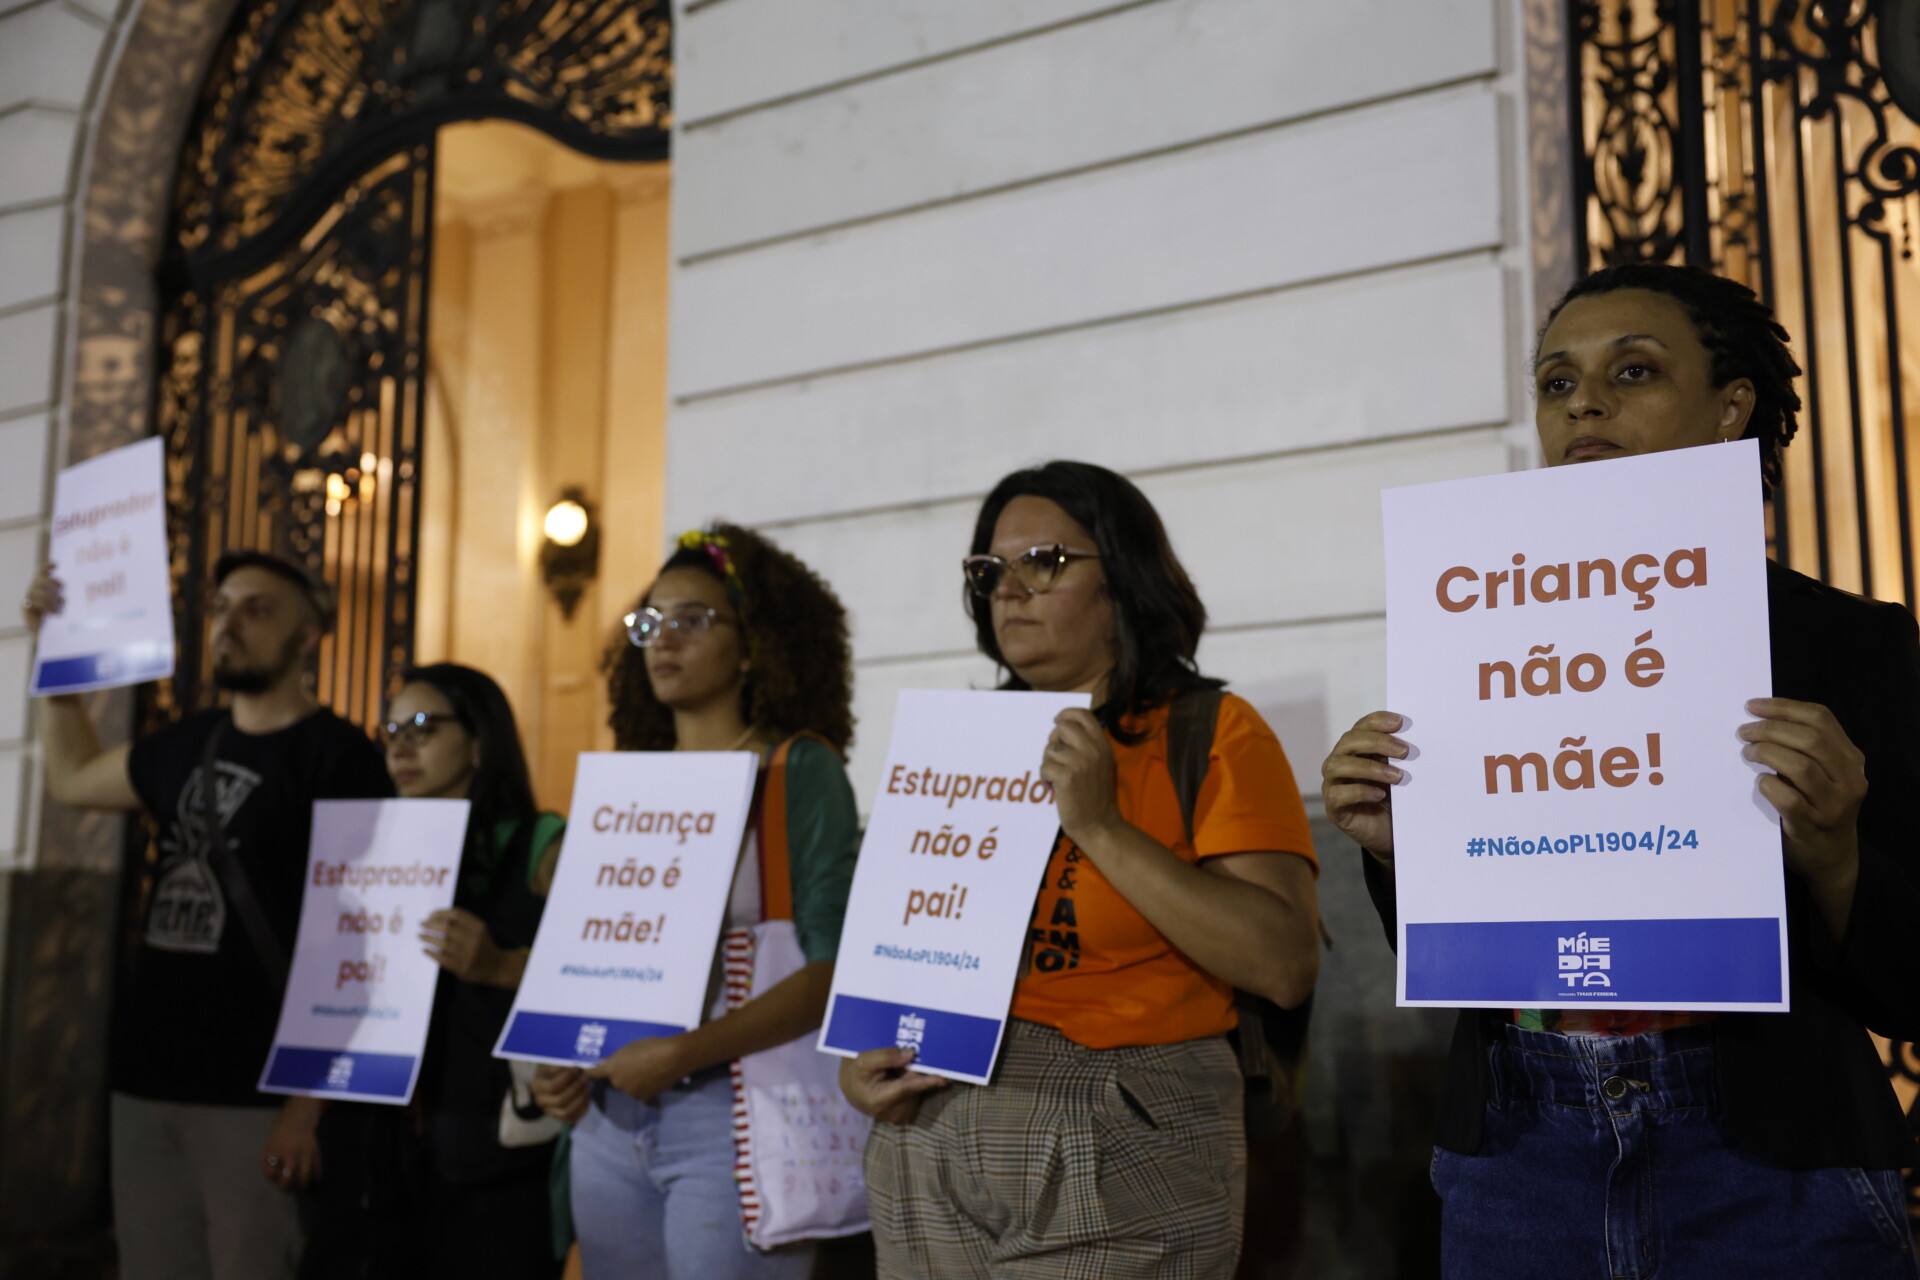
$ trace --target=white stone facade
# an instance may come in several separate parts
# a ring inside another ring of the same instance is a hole
[[[1281,0],[913,4],[876,0],[719,0],[686,6],[677,33],[668,511],[672,528],[719,515],[768,528],[833,582],[854,613],[860,736],[853,763],[863,796],[876,774],[897,689],[989,683],[992,671],[973,653],[956,574],[979,498],[1004,471],[1051,457],[1081,457],[1129,473],[1154,498],[1213,615],[1202,661],[1269,714],[1309,791],[1336,729],[1381,701],[1384,676],[1378,488],[1526,465],[1533,445],[1521,366],[1536,312],[1535,168],[1529,152],[1528,51],[1557,7],[1509,0]]]
[[[1136,477],[1160,506],[1214,616],[1203,658],[1274,718],[1306,783],[1336,727],[1380,700],[1382,643],[1378,487],[1524,465],[1531,447],[1520,366],[1542,291],[1538,163],[1529,159],[1528,44],[1552,6],[1531,0],[969,0],[695,0],[678,14],[668,526],[719,516],[766,526],[835,583],[855,613],[863,784],[876,769],[897,688],[986,682],[991,673],[971,652],[954,572],[979,495],[1009,467],[1059,455],[1100,461]],[[37,804],[24,685],[28,647],[12,607],[43,543],[45,507],[72,396],[72,294],[87,151],[135,4],[41,0],[0,10],[0,502],[0,860],[30,862]]]
[[[45,516],[70,387],[71,251],[81,196],[78,181],[124,15],[111,0],[41,0],[0,5],[0,460],[0,620],[0,868],[31,859],[39,803],[26,690],[30,649],[17,606],[45,544]]]

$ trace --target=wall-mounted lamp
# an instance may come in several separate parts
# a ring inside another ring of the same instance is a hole
[[[543,580],[558,602],[566,619],[570,620],[584,590],[597,574],[600,533],[592,508],[579,488],[569,486],[546,512],[543,523],[544,537],[540,559]]]

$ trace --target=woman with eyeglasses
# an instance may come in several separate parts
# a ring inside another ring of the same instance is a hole
[[[406,671],[382,729],[388,771],[401,798],[470,799],[471,807],[453,906],[419,921],[419,941],[444,972],[437,989],[427,1045],[413,1109],[352,1103],[331,1105],[320,1121],[322,1177],[301,1276],[306,1280],[338,1277],[444,1275],[533,1280],[557,1274],[548,1188],[553,1140],[511,1148],[500,1143],[502,1104],[513,1086],[510,1068],[491,1054],[522,976],[558,855],[564,819],[538,809],[514,715],[499,684],[477,669],[445,662]]]
[[[1453,1040],[1436,1131],[1431,1180],[1442,1199],[1443,1274],[1485,1280],[1542,1277],[1833,1277],[1915,1280],[1916,1267],[1900,1170],[1913,1164],[1913,1139],[1868,1030],[1905,1042],[1920,1037],[1920,991],[1913,938],[1920,915],[1920,849],[1912,808],[1920,789],[1920,649],[1908,610],[1854,596],[1768,562],[1769,633],[1751,639],[1771,649],[1773,685],[1745,705],[1751,719],[1725,745],[1759,767],[1755,797],[1778,812],[1785,874],[1790,1012],[1738,1013],[1603,1008],[1462,1010]],[[1696,269],[1638,263],[1603,269],[1575,284],[1550,313],[1535,354],[1536,426],[1547,466],[1569,465],[1756,438],[1767,489],[1782,483],[1782,452],[1796,432],[1798,366],[1772,310],[1744,285]],[[1360,719],[1323,764],[1327,815],[1364,849],[1364,872],[1391,944],[1397,942],[1392,792],[1410,755],[1400,715],[1380,710]]]
[[[1039,767],[1055,788],[1061,833],[1036,900],[1026,960],[992,1084],[958,1085],[911,1071],[911,1050],[873,1049],[842,1065],[842,1088],[855,1106],[877,1119],[864,1159],[880,1274],[900,1280],[961,1280],[1040,1275],[1076,1280],[1232,1276],[1240,1244],[1245,1172],[1241,1072],[1225,1037],[1235,1027],[1235,986],[1293,1008],[1310,995],[1318,968],[1316,865],[1303,806],[1280,743],[1250,704],[1221,697],[1189,835],[1168,766],[1169,723],[1182,701],[1221,687],[1194,666],[1206,612],[1149,501],[1124,477],[1088,463],[1058,461],[1006,476],[983,502],[964,570],[978,647],[1007,673],[1003,689],[1091,693],[1094,710],[1061,712]]]
[[[767,918],[765,904],[790,889],[791,915],[807,965],[730,1012],[715,967],[706,1023],[684,1034],[631,1042],[588,1071],[542,1066],[534,1092],[550,1115],[573,1124],[570,1162],[572,1215],[587,1279],[645,1276],[669,1280],[749,1280],[810,1275],[815,1250],[805,1244],[762,1253],[745,1245],[736,1170],[731,1062],[817,1030],[823,1017],[856,854],[859,820],[840,754],[852,737],[850,653],[844,610],[830,589],[801,562],[748,529],[719,523],[683,536],[606,659],[612,727],[621,750],[754,751],[762,756],[762,778],[727,910],[725,929],[749,928]],[[762,803],[778,771],[784,796],[784,823],[775,829]],[[784,847],[787,885],[768,884],[762,865],[779,866],[774,842]]]

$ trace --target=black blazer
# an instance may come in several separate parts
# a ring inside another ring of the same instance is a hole
[[[1850,595],[1770,562],[1767,568],[1774,695],[1826,705],[1865,757],[1869,791],[1859,816],[1860,870],[1847,935],[1834,938],[1798,875],[1786,875],[1791,1013],[1721,1015],[1713,1020],[1721,1124],[1732,1142],[1754,1155],[1790,1167],[1904,1168],[1914,1162],[1914,1143],[1867,1030],[1898,1040],[1920,1040],[1920,636],[1907,609]],[[1489,1081],[1489,1047],[1508,1015],[1502,1010],[1462,1010],[1451,1046],[1435,1142],[1448,1150],[1473,1155],[1480,1145]],[[1395,878],[1370,855],[1363,858],[1367,883],[1391,945],[1397,945]]]

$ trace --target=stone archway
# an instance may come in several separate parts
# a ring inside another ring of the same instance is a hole
[[[177,168],[162,259],[154,429],[166,440],[180,664],[143,704],[147,723],[171,719],[198,702],[207,674],[199,616],[205,576],[222,550],[241,545],[277,551],[332,582],[340,601],[340,626],[320,647],[316,693],[344,717],[368,724],[412,656],[436,136],[442,125],[484,117],[526,124],[593,158],[634,161],[664,158],[668,139],[672,20],[664,0],[243,0],[210,66]]]
[[[179,353],[162,345],[169,310],[179,314],[179,293],[266,263],[304,235],[348,186],[381,160],[426,147],[441,123],[500,116],[532,125],[583,151],[607,158],[655,158],[666,153],[671,48],[666,4],[601,0],[144,0],[115,20],[97,58],[90,110],[67,184],[74,193],[65,295],[69,299],[53,449],[59,467],[169,427],[190,450],[201,424],[174,399],[160,411],[158,387]],[[96,1228],[104,1213],[104,1050],[127,833],[120,818],[72,811],[44,799],[29,833],[32,873],[7,877],[4,989],[0,1002],[0,1241],[71,1236]],[[126,736],[135,718],[133,695],[125,690],[92,696],[93,717],[109,738]],[[175,497],[183,529],[193,527],[197,494],[185,483]],[[266,159],[242,183],[230,180],[250,157]],[[198,600],[189,600],[181,624],[197,633]],[[196,199],[207,214],[181,214]]]
[[[9,876],[8,951],[4,974],[4,1087],[0,1095],[0,1240],[71,1240],[98,1228],[105,1214],[105,1046],[126,823],[116,815],[72,810],[45,799],[40,810],[30,873]],[[150,435],[158,269],[174,166],[203,74],[236,0],[150,0],[126,18],[99,56],[96,105],[74,167],[80,197],[73,221],[63,385],[64,431],[55,430],[56,467]],[[132,690],[89,694],[90,710],[105,735],[124,737],[132,722]],[[53,1244],[62,1253],[83,1246]]]

